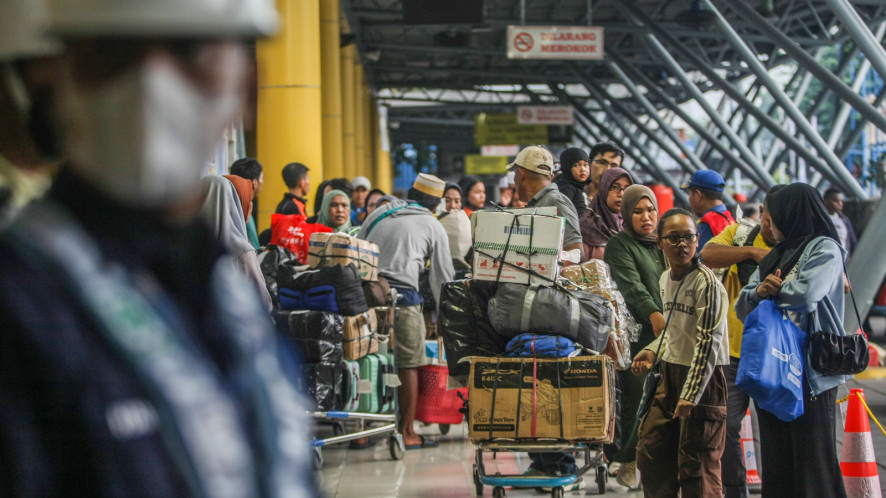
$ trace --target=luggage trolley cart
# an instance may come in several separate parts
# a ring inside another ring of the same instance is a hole
[[[473,477],[477,496],[482,496],[484,486],[492,486],[494,498],[502,498],[506,496],[505,487],[522,488],[551,488],[551,497],[560,498],[564,496],[564,488],[574,483],[593,467],[596,473],[596,481],[599,494],[605,494],[605,488],[608,477],[607,466],[603,460],[602,443],[576,442],[561,440],[532,440],[492,439],[475,442],[476,454],[473,470]],[[573,474],[558,476],[540,476],[487,474],[483,460],[483,452],[523,452],[556,453],[573,452],[583,454],[584,464]],[[597,452],[592,457],[592,451]]]
[[[469,403],[475,402],[476,396],[482,396],[480,408],[476,413],[481,417],[475,420],[475,407],[469,410],[468,423],[470,428],[476,430],[471,436],[476,448],[473,476],[477,496],[482,495],[484,486],[493,486],[493,497],[500,498],[506,496],[505,487],[524,488],[551,488],[551,497],[564,497],[565,488],[576,482],[587,472],[594,468],[598,494],[605,494],[608,471],[603,452],[603,443],[609,441],[614,429],[615,415],[612,406],[615,394],[612,378],[614,371],[609,356],[597,355],[555,358],[531,358],[531,392],[529,397],[534,407],[537,399],[545,414],[539,417],[539,426],[549,429],[559,426],[559,436],[547,435],[534,436],[536,420],[534,411],[531,422],[533,437],[523,436],[519,426],[508,427],[508,419],[519,423],[525,378],[523,358],[507,358],[509,365],[501,367],[503,358],[476,358],[477,364],[472,360],[471,380],[469,387]],[[483,456],[486,452],[495,454],[501,452],[572,453],[580,456],[583,463],[573,474],[555,475],[503,475],[497,472],[491,475],[486,471]],[[539,362],[556,365],[557,380],[564,362],[586,361],[589,367],[596,364],[597,368],[579,368],[570,376],[575,384],[561,389],[580,390],[579,395],[594,398],[601,394],[602,406],[577,404],[574,397],[570,407],[582,406],[582,414],[591,414],[584,421],[596,427],[587,433],[577,432],[575,424],[569,432],[564,431],[563,403],[558,386],[556,396],[551,396],[549,382],[552,369],[548,367],[546,374]],[[507,407],[505,419],[495,419],[495,407]],[[514,394],[506,394],[504,400],[495,398],[504,384],[509,386],[508,390]],[[545,406],[553,406],[558,415],[553,417]],[[494,431],[511,432],[514,436],[495,435]],[[491,386],[491,399],[481,394],[488,391],[486,386]],[[479,415],[485,411],[485,406],[491,406],[491,412],[486,415]],[[484,381],[474,376],[482,371]],[[536,381],[540,387],[536,393]],[[488,429],[488,437],[483,436]],[[489,370],[494,365],[495,371]]]
[[[395,384],[391,382],[385,384],[393,389],[393,408],[387,413],[373,413],[342,411],[312,411],[307,413],[317,421],[332,422],[336,433],[333,437],[314,439],[312,444],[314,456],[313,462],[315,470],[319,470],[323,466],[322,447],[347,442],[369,436],[375,436],[383,434],[389,434],[388,441],[389,452],[392,459],[401,460],[405,453],[405,443],[399,431],[399,406],[397,389]],[[398,295],[395,289],[391,289],[389,296],[389,306],[375,309],[387,311],[383,328],[381,325],[378,333],[387,336],[387,341],[380,341],[379,352],[393,351],[395,336],[391,332],[396,322],[396,303],[398,299]],[[353,420],[358,422],[359,430],[349,433],[345,433],[343,421]],[[393,377],[397,375],[396,362],[396,354],[392,354]],[[371,423],[383,423],[379,426],[369,428],[365,426]]]

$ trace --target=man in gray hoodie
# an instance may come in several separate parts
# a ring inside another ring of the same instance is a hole
[[[429,260],[431,292],[438,303],[442,284],[453,279],[454,275],[446,232],[432,214],[442,196],[444,182],[425,174],[409,191],[410,201],[394,200],[379,207],[367,216],[357,237],[379,245],[379,271],[400,294],[399,306],[395,326],[397,365],[401,385],[398,391],[404,441],[408,450],[438,446],[436,442],[425,439],[414,431],[413,423],[415,419],[418,390],[418,367],[425,365],[424,345],[425,330],[419,286],[419,275]],[[440,182],[439,189],[433,180]]]

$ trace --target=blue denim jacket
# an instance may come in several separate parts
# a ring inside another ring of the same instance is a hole
[[[796,278],[787,279],[783,283],[775,301],[779,308],[791,312],[791,318],[800,328],[810,334],[818,330],[845,335],[843,323],[845,294],[843,285],[844,259],[847,252],[829,237],[817,237],[805,247],[797,266]],[[756,289],[760,282],[759,269],[751,275],[747,285],[741,291],[735,305],[736,316],[743,321],[761,300],[756,293]],[[805,374],[813,395],[817,395],[825,391],[844,383],[853,377],[824,375],[811,368],[809,360],[809,351],[807,347]]]

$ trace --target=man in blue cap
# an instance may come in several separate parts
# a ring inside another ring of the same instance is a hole
[[[695,172],[688,184],[682,184],[681,189],[687,192],[692,209],[699,218],[698,227],[698,247],[702,248],[712,238],[717,235],[726,227],[736,222],[723,203],[723,192],[725,185],[725,180],[718,172],[706,169]]]

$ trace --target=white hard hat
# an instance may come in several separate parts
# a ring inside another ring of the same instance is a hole
[[[44,34],[48,19],[45,3],[41,0],[1,0],[0,5],[0,61],[36,57],[58,53],[61,49],[61,45]]]
[[[272,0],[50,0],[51,15],[50,30],[62,36],[75,37],[119,36],[124,37],[184,37],[189,38],[214,37],[265,36],[273,34],[278,26],[278,17]]]

